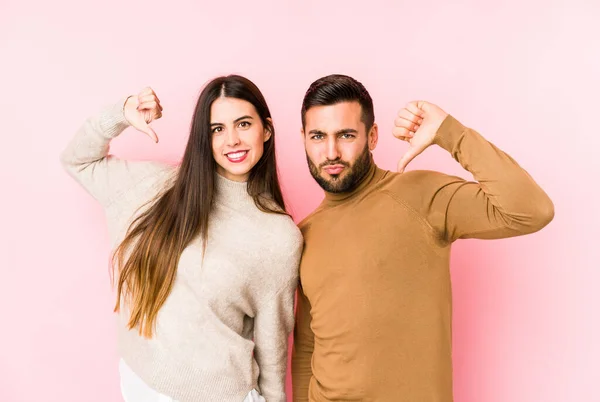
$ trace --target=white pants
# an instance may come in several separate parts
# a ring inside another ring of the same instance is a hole
[[[168,396],[160,393],[151,388],[140,378],[133,371],[121,358],[119,365],[119,367],[121,382],[121,390],[123,398],[125,402],[177,402],[177,401]],[[266,402],[264,398],[255,390],[252,390],[242,402]]]

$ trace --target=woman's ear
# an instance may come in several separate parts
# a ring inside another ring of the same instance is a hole
[[[271,138],[272,134],[271,130],[267,127],[265,125],[264,132],[264,138],[263,142],[266,142]],[[273,122],[271,118],[267,118],[267,119],[270,123],[270,126],[273,127]]]

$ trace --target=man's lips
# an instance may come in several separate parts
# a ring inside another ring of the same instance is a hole
[[[335,164],[337,165],[327,165],[323,167],[323,170],[329,174],[330,175],[335,175],[339,174],[344,170],[345,166],[340,164]]]

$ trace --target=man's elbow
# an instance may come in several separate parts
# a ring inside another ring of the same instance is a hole
[[[533,208],[531,216],[531,226],[532,232],[537,232],[545,227],[554,219],[555,213],[554,205],[551,199],[544,193],[533,203]]]
[[[546,197],[546,201],[544,202],[542,207],[540,207],[539,219],[540,229],[544,227],[550,223],[554,219],[555,213],[554,205],[550,198]]]

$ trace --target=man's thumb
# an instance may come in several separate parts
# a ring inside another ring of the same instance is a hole
[[[403,173],[408,164],[419,154],[419,152],[416,148],[412,147],[410,147],[402,157],[398,163],[397,168],[397,169],[399,173]]]

